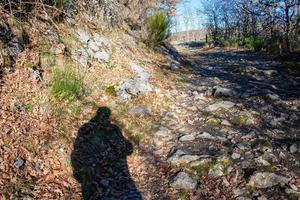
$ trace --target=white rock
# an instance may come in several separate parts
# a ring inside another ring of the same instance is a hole
[[[222,120],[221,125],[228,126],[232,126],[232,124],[227,120]]]
[[[87,44],[90,39],[91,39],[91,35],[86,31],[82,29],[78,29],[76,32],[79,40],[84,44]]]
[[[211,162],[213,160],[210,158],[205,158],[203,159],[194,161],[190,163],[191,168],[192,167],[196,167],[200,165],[204,165],[203,164]]]
[[[86,67],[84,68],[88,67],[88,63],[89,55],[87,51],[83,48],[76,50],[72,55],[73,60],[83,67]]]
[[[215,137],[210,134],[206,132],[203,132],[196,135],[197,138],[208,139],[213,139],[211,140],[217,139]]]
[[[224,166],[221,164],[219,163],[215,165],[209,170],[208,176],[211,177],[215,178],[220,177],[224,175]]]
[[[195,136],[191,134],[187,135],[185,135],[179,138],[180,141],[182,142],[191,141],[195,140]]]
[[[290,179],[282,176],[277,175],[273,173],[267,172],[259,172],[255,174],[251,176],[251,177],[248,184],[253,187],[258,188],[267,188],[275,186],[279,184],[282,185],[288,184],[288,183]]]
[[[183,152],[184,151],[178,150],[172,155],[172,156],[168,158],[168,162],[169,162],[173,165],[187,164],[193,161],[195,161],[199,159],[200,157],[197,155],[188,155]]]
[[[150,74],[144,69],[138,65],[134,63],[130,63],[130,65],[129,65],[131,69],[135,74],[138,78],[145,80],[147,80],[150,76]]]
[[[93,57],[99,61],[99,62],[104,61],[105,62],[109,62],[110,58],[110,55],[107,53],[103,51],[104,52],[96,52]]]
[[[160,127],[158,131],[153,134],[155,137],[170,137],[171,133],[171,130],[167,129],[169,128],[164,127]]]
[[[239,154],[234,152],[231,156],[233,159],[238,159],[242,156]]]
[[[270,166],[271,165],[268,161],[264,160],[261,156],[259,157],[254,159],[255,163],[259,165],[260,166]]]
[[[242,195],[248,191],[244,188],[242,189],[237,188],[232,190],[233,194],[234,199],[235,198]]]
[[[96,52],[100,50],[98,45],[92,40],[88,41],[88,49],[94,52]]]
[[[298,151],[297,146],[297,144],[292,144],[294,145],[291,145],[289,149],[292,154],[297,152]]]
[[[206,111],[211,112],[216,111],[222,109],[229,109],[235,106],[236,105],[232,102],[228,101],[222,101],[218,103],[216,103],[211,105],[206,108]]]
[[[180,189],[182,189],[190,191],[195,190],[197,186],[197,181],[193,179],[187,174],[183,172],[180,172],[172,179],[170,183],[171,187],[172,187],[179,190]]]

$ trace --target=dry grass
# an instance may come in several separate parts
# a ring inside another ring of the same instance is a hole
[[[170,61],[162,55],[149,50],[146,46],[133,42],[130,37],[119,32],[115,32],[105,35],[113,44],[114,48],[111,65],[93,62],[91,68],[84,70],[69,62],[69,58],[65,57],[66,63],[83,77],[83,83],[88,92],[81,99],[77,99],[71,102],[57,100],[49,95],[51,79],[52,67],[44,69],[44,81],[39,83],[30,78],[30,66],[36,65],[40,55],[41,50],[47,49],[49,44],[40,45],[37,39],[40,34],[47,31],[48,25],[41,22],[37,28],[37,24],[32,26],[31,36],[34,47],[23,52],[16,66],[15,72],[4,76],[4,86],[1,90],[0,105],[1,103],[0,116],[0,158],[0,168],[3,173],[0,174],[0,193],[3,198],[14,198],[27,197],[43,199],[60,199],[68,197],[70,199],[80,199],[80,186],[72,176],[72,167],[70,161],[70,156],[73,149],[73,144],[79,128],[93,117],[98,107],[107,105],[112,111],[113,121],[121,127],[127,138],[137,145],[147,141],[148,137],[156,123],[167,110],[169,105],[172,101],[164,96],[165,92],[174,87],[174,83],[169,80],[177,76],[166,69],[159,68],[162,64],[167,65]],[[126,103],[122,102],[116,97],[106,94],[105,88],[133,75],[128,66],[132,62],[139,64],[151,74],[150,81],[154,89],[160,89],[146,96],[140,97]],[[59,24],[63,37],[62,42],[71,47],[78,47],[76,39],[66,36],[71,32],[69,27]],[[138,106],[152,108],[152,112],[149,116],[141,117],[128,114],[129,109]],[[27,160],[22,169],[15,169],[12,164],[19,158]],[[45,113],[39,112],[45,103],[49,105],[49,111]],[[134,168],[137,163],[132,161],[129,166]],[[129,158],[134,160],[137,154]],[[47,40],[47,35],[43,40]]]

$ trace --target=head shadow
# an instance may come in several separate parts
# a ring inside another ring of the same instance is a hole
[[[73,171],[73,176],[81,185],[83,199],[87,200],[90,199],[142,199],[140,194],[131,178],[128,168],[126,157],[133,153],[133,146],[122,134],[121,128],[111,122],[111,110],[106,107],[100,107],[97,111],[95,116],[87,123],[80,127],[74,144],[74,148],[71,156],[71,160]]]

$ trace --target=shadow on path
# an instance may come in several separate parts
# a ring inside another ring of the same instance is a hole
[[[126,157],[132,153],[133,149],[132,144],[127,139],[123,137],[121,129],[116,125],[111,123],[110,117],[111,113],[110,109],[106,107],[100,107],[95,115],[89,122],[85,124],[78,130],[78,134],[74,145],[74,149],[71,156],[71,160],[73,169],[73,174],[76,180],[81,184],[82,190],[82,195],[84,200],[93,199],[127,199],[129,200],[142,199],[141,195],[137,189],[132,179],[131,179],[127,164]]]

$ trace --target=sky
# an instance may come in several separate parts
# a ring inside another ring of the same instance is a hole
[[[201,9],[201,0],[184,0],[179,4],[177,6],[177,11],[176,15],[173,20],[174,21],[173,25],[172,32],[179,32],[187,30],[194,30],[203,27],[204,20],[205,21],[203,16],[199,15],[199,11],[197,15],[197,10]]]

